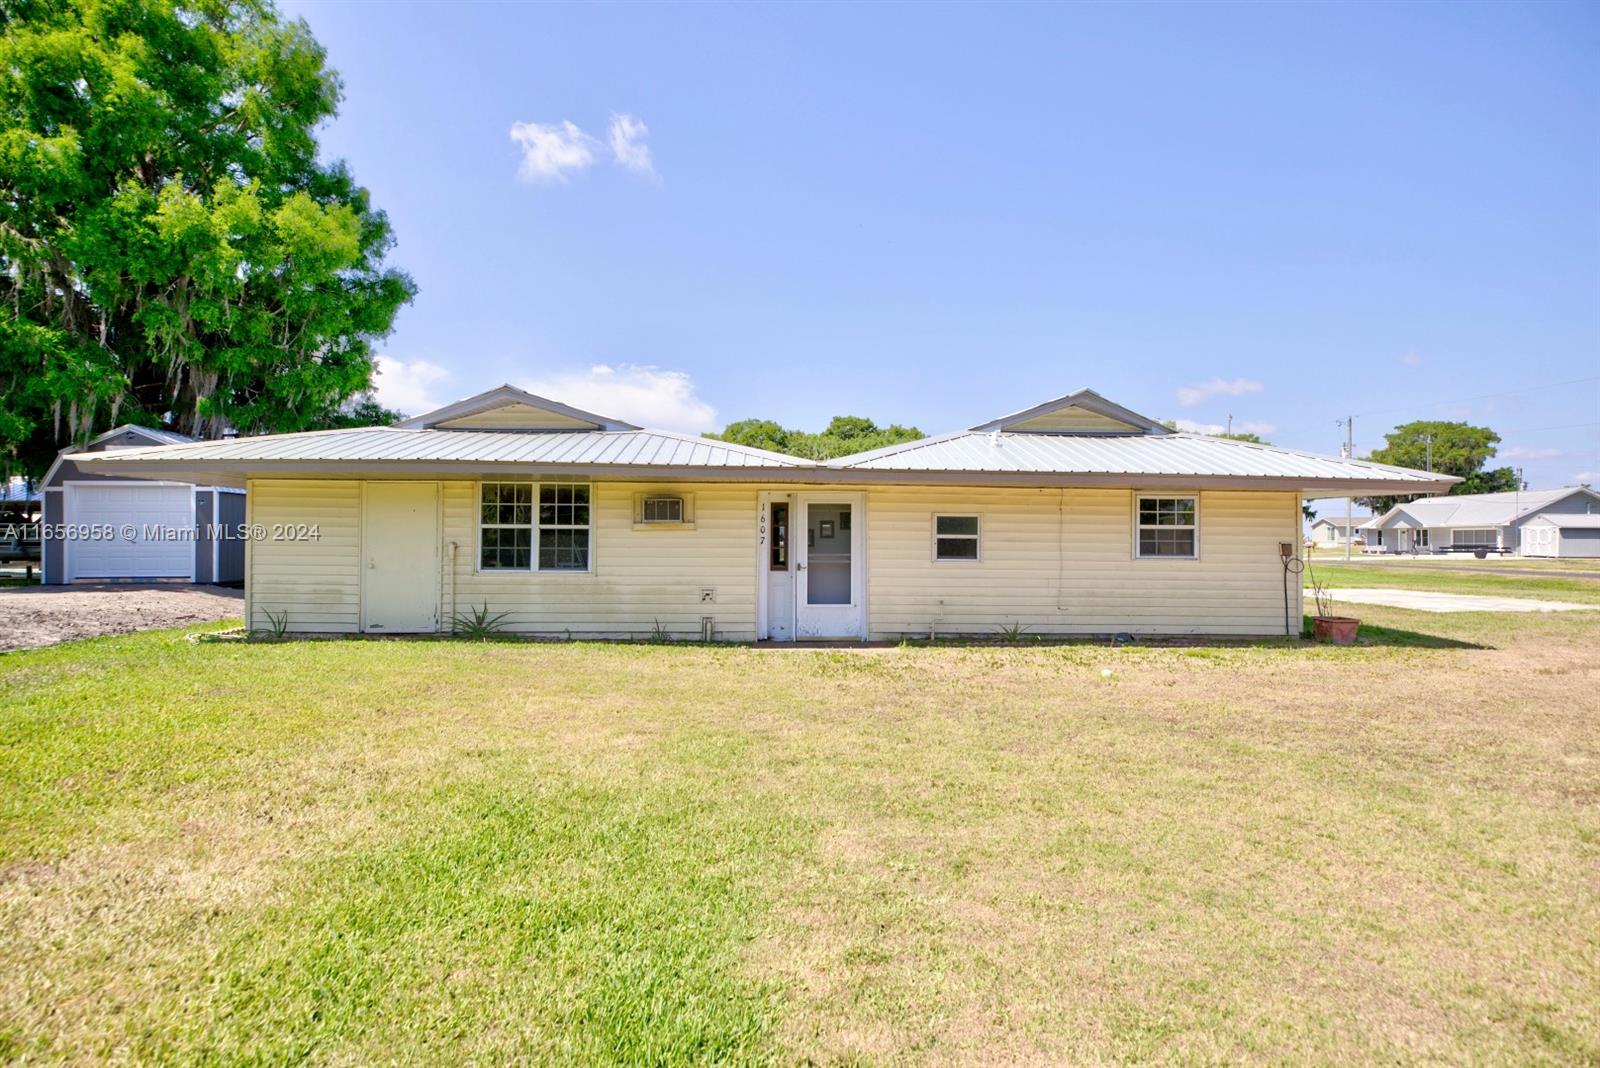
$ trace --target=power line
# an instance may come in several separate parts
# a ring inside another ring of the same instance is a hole
[[[1600,381],[1600,376],[1589,376],[1565,381],[1452,399],[1437,399],[1393,408],[1356,413],[1356,417],[1363,417],[1413,411],[1419,408],[1433,408],[1444,405],[1464,403],[1471,401],[1490,399],[1532,392]]]

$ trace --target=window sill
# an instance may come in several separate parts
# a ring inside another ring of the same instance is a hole
[[[541,570],[525,569],[486,569],[479,567],[473,569],[473,575],[492,578],[523,578],[549,576],[589,577],[596,573],[592,567],[584,570],[566,569],[545,569]]]
[[[696,524],[692,522],[672,523],[658,522],[660,523],[634,523],[631,528],[635,531],[645,531],[658,532],[667,531],[671,532],[692,531],[696,529]]]

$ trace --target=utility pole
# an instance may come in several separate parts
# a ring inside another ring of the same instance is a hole
[[[1347,497],[1346,501],[1347,505],[1345,534],[1346,562],[1352,561],[1353,545],[1353,498]],[[1347,416],[1345,420],[1346,438],[1342,453],[1345,459],[1353,459],[1353,416]]]
[[[1426,444],[1426,471],[1431,474],[1432,472],[1432,456],[1433,434],[1424,435],[1424,440]]]
[[[1228,414],[1227,419],[1227,424],[1226,435],[1231,436],[1232,432],[1232,426],[1233,418],[1232,414]]]

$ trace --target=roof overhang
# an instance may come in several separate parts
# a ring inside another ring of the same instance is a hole
[[[121,459],[109,454],[73,457],[88,468],[107,474],[143,476],[242,488],[249,480],[283,478],[401,480],[423,478],[444,480],[512,477],[634,481],[686,481],[828,485],[878,485],[1046,488],[1073,487],[1144,489],[1214,489],[1298,492],[1301,496],[1394,493],[1398,487],[1390,480],[1306,480],[1301,477],[1081,472],[1045,472],[903,471],[820,467],[727,467],[640,465],[486,463],[479,461],[241,461],[163,460],[155,457]],[[1449,482],[1407,484],[1406,492],[1447,488]]]

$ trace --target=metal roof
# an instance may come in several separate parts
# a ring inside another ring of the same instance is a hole
[[[410,429],[395,427],[368,427],[206,441],[73,457],[103,468],[156,461],[164,463],[401,462],[496,464],[750,468],[811,467],[810,461],[750,447],[658,430],[529,432]]]
[[[1051,474],[1058,473],[1139,476],[1171,476],[1269,478],[1320,483],[1347,480],[1390,483],[1401,493],[1409,483],[1421,490],[1453,481],[1446,477],[1364,461],[1328,457],[1249,442],[1181,432],[1156,435],[1074,435],[969,431],[898,445],[832,461],[828,466],[873,471]]]
[[[1498,527],[1538,512],[1574,494],[1592,492],[1571,486],[1548,490],[1528,490],[1484,494],[1429,497],[1397,505],[1372,523],[1376,527],[1395,527],[1405,520],[1422,527]],[[1600,494],[1594,497],[1600,505]]]
[[[1600,514],[1578,514],[1544,513],[1535,517],[1531,522],[1536,523],[1547,523],[1559,528],[1580,529],[1600,529]]]
[[[399,421],[395,426],[406,429],[429,428],[441,423],[491,411],[503,407],[520,404],[541,409],[576,420],[589,423],[599,429],[610,430],[638,430],[642,428],[626,422],[583,410],[527,392],[509,384],[505,384],[438,409]]]
[[[1003,431],[1037,417],[1065,409],[1077,407],[1123,423],[1142,432],[1163,435],[1175,432],[1166,426],[1109,400],[1091,389],[1083,388],[1054,399],[986,422],[970,429],[976,432]]]

